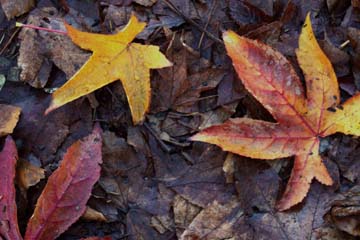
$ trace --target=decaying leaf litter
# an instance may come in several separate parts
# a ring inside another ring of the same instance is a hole
[[[56,5],[49,1],[34,1],[30,12],[20,16],[15,20],[53,29],[65,30],[63,20],[82,31],[106,34],[114,33],[126,25],[132,13],[148,25],[134,42],[160,46],[161,52],[173,63],[172,67],[151,71],[151,106],[143,124],[134,126],[125,93],[120,83],[113,83],[43,116],[51,101],[49,93],[59,87],[79,69],[91,54],[75,47],[66,36],[30,29],[22,29],[18,37],[13,20],[1,22],[7,32],[1,45],[3,56],[1,73],[7,80],[0,93],[0,104],[22,107],[20,119],[12,135],[16,141],[20,158],[45,169],[46,179],[57,167],[68,147],[91,132],[94,122],[100,122],[103,130],[103,160],[101,176],[94,188],[88,205],[105,215],[107,222],[79,220],[59,239],[84,238],[88,236],[110,236],[114,239],[187,239],[191,238],[218,239],[230,238],[243,239],[270,237],[278,239],[296,239],[330,237],[337,239],[349,239],[356,234],[358,183],[357,159],[358,143],[356,138],[340,134],[322,139],[319,151],[334,183],[330,188],[314,182],[305,200],[288,211],[279,212],[274,208],[290,176],[292,159],[266,162],[233,155],[208,144],[188,142],[188,138],[201,129],[223,122],[231,117],[245,117],[272,122],[273,118],[242,86],[220,41],[223,30],[231,29],[244,36],[259,40],[271,46],[285,55],[297,72],[301,74],[295,53],[300,32],[307,13],[311,12],[315,36],[334,67],[340,86],[342,102],[355,94],[358,86],[357,60],[359,39],[357,18],[359,5],[357,1],[316,1],[309,3],[301,1],[68,1]],[[22,233],[46,180],[42,181],[27,190],[27,195],[17,197],[20,229]]]

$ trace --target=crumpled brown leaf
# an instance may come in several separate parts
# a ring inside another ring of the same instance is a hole
[[[21,108],[9,105],[1,104],[0,105],[0,137],[12,133],[19,119]]]
[[[345,199],[334,201],[331,209],[329,213],[331,219],[337,228],[350,234],[354,236],[360,236],[360,186],[357,185],[344,194]]]
[[[139,4],[144,6],[149,7],[156,3],[158,1],[156,0],[133,0],[133,2],[135,2]]]
[[[210,64],[206,59],[197,57],[192,55],[188,48],[184,47],[181,41],[186,41],[181,39],[191,36],[189,34],[182,36],[176,33],[173,33],[166,54],[170,61],[174,63],[172,67],[161,69],[157,72],[161,75],[153,80],[154,89],[159,89],[154,94],[151,110],[153,112],[165,111],[169,109],[184,113],[198,112],[200,97],[201,93],[215,88],[225,76],[227,70]]]
[[[36,185],[41,179],[45,178],[45,173],[44,175],[45,170],[32,164],[26,160],[20,159],[17,164],[17,183],[22,190],[25,191],[30,187]]]
[[[22,83],[18,83],[8,82],[0,93],[0,101],[21,107],[22,111],[22,116],[19,121],[15,133],[16,138],[22,140],[22,158],[29,160],[30,158],[37,159],[44,167],[55,160],[60,160],[62,155],[73,142],[78,139],[84,137],[90,133],[93,125],[89,104],[85,101],[78,101],[73,104],[69,104],[62,109],[45,117],[43,114],[51,97],[47,94]]]
[[[102,166],[103,172],[102,176],[99,181],[99,185],[106,194],[105,199],[112,202],[118,208],[123,209],[127,209],[126,220],[128,232],[132,239],[150,238],[157,239],[165,239],[172,232],[168,230],[169,222],[168,223],[172,199],[174,194],[162,184],[149,178],[145,178],[147,170],[150,166],[145,156],[141,151],[137,151],[126,142],[124,138],[117,137],[113,132],[105,132],[103,135],[104,142],[103,151],[103,156],[104,162]],[[104,216],[108,217],[105,211]],[[152,227],[156,226],[157,231]],[[97,209],[101,210],[97,205]]]
[[[215,201],[208,205],[205,209],[200,212],[180,237],[181,240],[198,239],[210,240],[233,239],[249,239],[251,232],[249,228],[245,224],[241,225],[239,224],[244,221],[244,213],[240,206],[238,201],[235,198],[224,204]]]
[[[12,19],[14,17],[19,16],[27,12],[34,6],[35,2],[34,0],[1,0],[0,2],[2,6],[3,10],[5,14],[8,19]]]
[[[25,28],[20,31],[19,37],[21,41],[18,60],[18,65],[21,69],[20,79],[28,83],[32,86],[38,88],[43,88],[47,83],[53,64],[54,64],[66,74],[67,78],[70,78],[83,64],[88,58],[90,54],[82,50],[78,47],[66,36],[60,34],[26,28]],[[45,7],[40,9],[36,9],[29,15],[27,23],[52,29],[66,31],[63,22],[64,20],[54,7]]]

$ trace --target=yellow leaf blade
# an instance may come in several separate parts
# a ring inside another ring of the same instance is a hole
[[[360,93],[359,93],[346,101],[341,107],[334,108],[334,112],[326,112],[324,125],[325,127],[324,131],[322,135],[327,136],[337,132],[340,132],[346,134],[360,136]]]
[[[45,113],[46,114],[82,96],[84,96],[114,81],[118,79],[114,78],[109,78],[105,67],[103,66],[107,63],[100,64],[100,59],[94,54],[80,69],[77,73],[60,88],[53,93],[52,97],[52,101]],[[96,65],[92,64],[97,61]]]
[[[150,69],[167,67],[172,65],[160,51],[157,46],[145,45],[134,43],[130,43],[135,37],[145,27],[145,23],[139,22],[135,16],[132,16],[126,27],[118,33],[113,35],[107,35],[88,33],[79,31],[67,25],[68,33],[72,40],[81,47],[93,51],[93,54],[80,70],[60,88],[54,92],[52,101],[49,107],[46,111],[46,114],[55,109],[78,98],[94,91],[116,80],[120,80],[126,92],[134,124],[140,123],[144,119],[144,115],[147,111],[150,105],[151,92],[150,83]]]
[[[74,43],[80,47],[84,49],[95,51],[102,51],[107,48],[111,48],[112,45],[117,44],[122,44],[124,47],[129,43],[135,39],[136,35],[140,33],[145,27],[147,23],[139,22],[135,15],[132,15],[128,23],[122,30],[117,33],[112,35],[108,35],[93,33],[83,32],[78,30],[74,28],[70,25],[65,23],[65,26],[69,36]]]
[[[307,92],[307,101],[308,109],[307,118],[315,125],[317,133],[323,129],[323,120],[325,111],[330,107],[334,107],[339,103],[340,99],[339,89],[336,75],[330,61],[322,51],[314,35],[311,23],[310,14],[307,14],[306,20],[299,38],[299,47],[296,52],[297,57],[299,64],[303,71],[305,76]]]

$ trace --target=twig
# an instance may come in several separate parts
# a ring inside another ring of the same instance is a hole
[[[224,44],[223,41],[218,38],[208,31],[203,27],[190,18],[188,17],[184,14],[169,0],[164,0],[164,1],[172,11],[173,11],[182,17],[183,19],[191,24],[199,30],[206,34],[209,38],[218,43],[223,44]]]
[[[218,0],[213,0],[210,10],[206,24],[204,28],[206,31],[208,26],[209,25],[210,21],[218,2],[216,1]],[[202,33],[199,41],[198,48],[199,49],[200,49],[202,44],[205,33],[203,31]]]
[[[148,130],[155,138],[159,143],[162,149],[168,153],[171,152],[171,148],[164,143],[163,141],[152,128],[147,122],[144,122],[145,129],[146,127]]]
[[[7,48],[9,46],[13,39],[19,31],[21,29],[16,29],[9,39],[1,50],[0,53],[1,56]]]

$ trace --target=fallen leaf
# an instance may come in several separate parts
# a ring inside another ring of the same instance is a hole
[[[228,3],[229,5],[230,15],[235,22],[239,25],[241,29],[253,28],[259,25],[263,22],[270,22],[271,18],[268,14],[272,15],[273,13],[272,6],[274,2],[268,1],[258,1],[254,5],[253,1],[245,1],[229,0]],[[260,6],[264,3],[269,6]]]
[[[90,221],[97,221],[106,222],[107,220],[105,216],[100,212],[90,207],[86,207],[86,210],[82,216],[83,219]]]
[[[90,196],[92,188],[99,178],[101,169],[99,165],[102,161],[101,145],[102,144],[100,127],[96,126],[92,134],[82,140],[75,143],[69,148],[62,161],[58,169],[50,176],[44,189],[38,200],[33,214],[29,221],[25,236],[26,240],[54,239],[67,229],[71,225],[86,211],[86,203]]]
[[[81,238],[81,240],[112,240],[112,237],[110,236],[106,236],[104,237],[95,237]]]
[[[50,100],[50,95],[31,87],[28,84],[8,82],[0,93],[0,102],[4,102],[21,107],[21,116],[16,127],[16,138],[22,140],[22,153],[21,157],[28,160],[35,158],[38,163],[45,167],[45,166],[54,162],[58,162],[71,144],[77,140],[86,136],[91,132],[93,127],[92,112],[87,101],[78,101],[73,104],[67,105],[45,118],[43,114]]]
[[[33,0],[1,0],[0,2],[2,6],[2,8],[5,14],[8,19],[12,19],[14,17],[19,16],[27,12],[35,5],[35,1]]]
[[[159,77],[154,79],[153,84],[158,90],[154,95],[151,110],[153,112],[165,111],[169,109],[183,113],[191,113],[200,111],[198,106],[201,99],[201,93],[215,88],[224,77],[227,69],[216,67],[208,64],[204,64],[205,60],[204,58],[199,58],[189,54],[189,50],[184,47],[181,39],[190,35],[182,35],[174,33],[170,36],[172,37],[165,55],[175,64],[168,68],[159,70]]]
[[[251,235],[250,229],[243,224],[240,228],[239,226],[242,221],[244,217],[244,213],[239,204],[236,198],[230,200],[224,204],[215,201],[210,204],[196,216],[196,217],[183,233],[179,239],[183,240],[192,239],[216,240],[227,239],[251,239],[245,236]]]
[[[26,190],[30,187],[36,185],[39,181],[45,177],[44,173],[44,169],[41,168],[36,166],[25,160],[20,159],[18,162],[17,167],[17,175],[16,173],[17,179],[17,183],[21,189]]]
[[[129,230],[129,235],[134,235],[129,239],[140,239],[146,237],[153,236],[153,239],[160,239],[160,234],[152,229],[150,219],[153,217],[162,222],[158,225],[168,225],[163,223],[163,219],[169,214],[171,206],[173,193],[170,189],[166,189],[162,184],[151,179],[144,179],[143,174],[146,170],[148,166],[147,160],[140,150],[138,153],[133,147],[126,143],[125,139],[118,137],[112,132],[104,132],[103,137],[104,144],[103,151],[103,156],[102,175],[99,181],[99,185],[107,194],[106,201],[115,204],[116,207],[122,209],[129,209],[126,218],[126,223]],[[106,216],[106,213],[97,207],[97,209],[102,211]],[[139,228],[144,230],[135,230]],[[143,217],[149,221],[142,219]],[[165,235],[169,234],[169,230]]]
[[[360,186],[358,185],[349,190],[348,192],[342,194],[346,199],[334,201],[331,211],[329,211],[329,214],[333,223],[334,223],[337,228],[354,236],[360,236],[360,226],[359,228],[360,222]]]
[[[311,24],[310,15],[308,14],[299,39],[299,48],[296,52],[299,64],[305,74],[306,90],[306,99],[303,85],[288,60],[281,54],[265,44],[239,36],[230,31],[225,32],[223,36],[227,51],[233,61],[233,65],[246,88],[273,116],[277,123],[263,121],[246,118],[239,118],[231,119],[223,124],[208,128],[192,137],[192,140],[202,141],[218,145],[227,151],[252,158],[265,159],[276,159],[295,155],[295,163],[285,193],[277,205],[278,209],[285,210],[295,205],[303,200],[309,190],[311,181],[315,178],[323,184],[331,186],[333,182],[319,154],[320,137],[325,137],[336,132],[360,135],[360,99],[360,95],[353,97],[339,107],[340,99],[338,84],[334,70],[330,62],[319,46],[314,35]]]
[[[201,210],[201,208],[195,205],[190,203],[190,202],[183,198],[179,195],[176,195],[174,199],[173,207],[174,217],[174,221],[176,229],[176,234],[179,239],[180,237],[184,231],[190,224],[194,218],[198,215]]]
[[[29,28],[23,28],[19,34],[20,44],[18,62],[18,66],[21,68],[20,79],[25,82],[36,88],[44,88],[47,83],[54,65],[64,72],[69,78],[77,72],[77,71],[86,61],[89,58],[90,54],[81,49],[77,46],[65,35],[55,33],[46,31],[39,31]],[[30,13],[27,20],[27,24],[30,24],[48,28],[48,29],[64,31],[65,30],[64,19],[68,19],[69,15],[64,16],[53,6],[48,7],[38,8]]]
[[[90,58],[74,76],[69,80],[61,88],[54,92],[52,102],[46,113],[104,86],[119,79],[122,83],[127,96],[134,123],[138,123],[142,121],[150,103],[150,69],[167,67],[172,65],[159,50],[159,47],[151,45],[143,45],[136,43],[131,43],[134,39],[145,27],[145,23],[139,22],[137,18],[133,15],[128,23],[123,30],[116,34],[112,35],[105,35],[82,32],[75,29],[69,25],[65,24],[68,34],[74,43],[85,49],[93,51],[93,55]]]
[[[1,181],[0,188],[0,239],[6,238],[4,239],[18,240],[22,239],[21,235],[18,228],[17,213],[17,206],[15,200],[15,189],[14,185],[15,171],[15,167],[18,156],[16,147],[15,143],[9,135],[5,141],[5,145],[3,149],[0,153],[0,183]]]
[[[178,166],[173,163],[167,163],[167,165],[159,160],[155,162],[157,170],[163,168],[163,171],[170,171],[164,176],[166,186],[173,190],[182,197],[194,204],[201,207],[205,207],[215,201],[222,203],[228,200],[231,196],[236,194],[234,186],[230,184],[226,184],[226,180],[224,176],[222,168],[226,153],[221,151],[218,147],[198,143],[200,145],[193,145],[193,149],[190,155],[194,161],[192,165],[184,166],[177,162]],[[156,156],[156,152],[152,149],[155,159],[160,157]],[[169,160],[174,162],[174,158]],[[164,156],[160,156],[163,157],[162,161],[164,161]],[[179,160],[175,159],[179,162],[182,162]]]
[[[19,119],[20,111],[21,113],[21,108],[9,105],[1,104],[0,105],[0,137],[6,135],[11,134],[17,123]]]
[[[158,1],[156,0],[133,0],[133,2],[135,2],[139,4],[144,6],[149,7],[156,3]]]
[[[360,8],[360,1],[358,0],[352,0],[351,3],[354,8]]]

